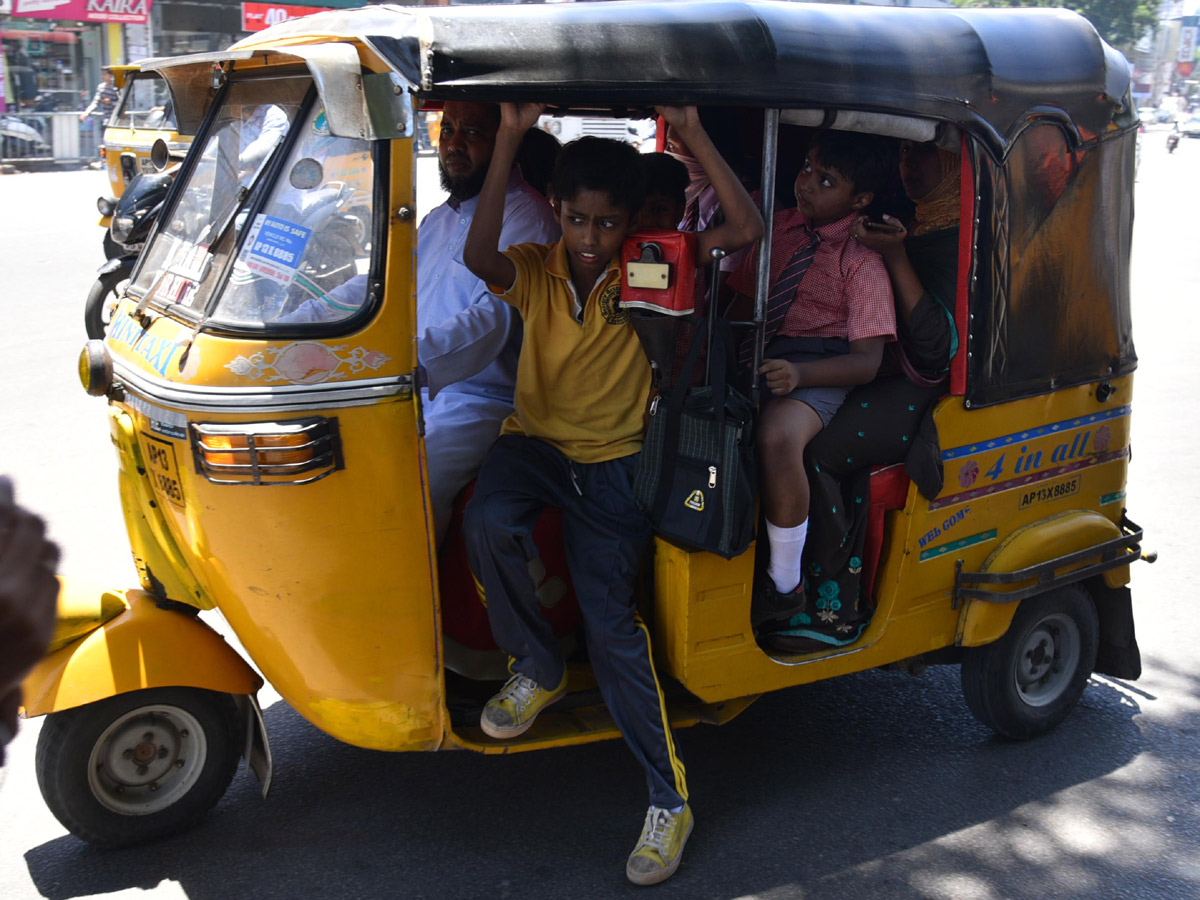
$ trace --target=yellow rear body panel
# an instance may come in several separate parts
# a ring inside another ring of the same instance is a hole
[[[1119,537],[1128,456],[1130,377],[1113,381],[1114,395],[1104,405],[1096,400],[1094,386],[1083,386],[980,410],[965,410],[961,398],[946,397],[935,410],[946,482],[940,495],[930,502],[910,484],[904,508],[885,513],[883,549],[875,581],[876,612],[857,643],[797,657],[769,656],[755,643],[749,620],[754,548],[733,561],[688,551],[659,539],[655,551],[655,643],[664,669],[704,701],[712,703],[889,664],[960,643],[973,645],[998,639],[1007,628],[1017,604],[971,603],[960,612],[952,603],[956,562],[969,571],[1014,571]],[[1110,578],[1127,578],[1127,566]]]

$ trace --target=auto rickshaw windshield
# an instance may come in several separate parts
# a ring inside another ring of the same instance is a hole
[[[264,190],[268,193],[261,207],[256,207],[245,231],[229,279],[222,288],[208,320],[211,324],[251,328],[337,322],[353,316],[361,309],[366,298],[370,254],[374,170],[370,141],[330,136],[324,105],[317,103],[308,110],[283,163]]]
[[[158,74],[142,73],[130,78],[120,103],[107,124],[110,128],[139,129],[149,129],[174,132],[177,126],[171,98],[165,81]]]
[[[236,236],[244,225],[244,212],[266,167],[285,140],[312,83],[308,77],[293,77],[280,79],[261,79],[231,84],[207,130],[198,139],[203,149],[193,155],[184,186],[175,197],[174,207],[143,256],[129,292],[158,304],[179,304],[200,312],[204,309],[234,247]]]

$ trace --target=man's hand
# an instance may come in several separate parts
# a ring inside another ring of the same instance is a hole
[[[800,386],[800,367],[796,364],[785,360],[768,358],[764,360],[758,371],[765,379],[768,388],[773,395],[778,396],[786,395]]]
[[[522,135],[537,123],[538,119],[546,109],[546,104],[525,102],[521,103],[501,103],[501,129],[512,131]]]

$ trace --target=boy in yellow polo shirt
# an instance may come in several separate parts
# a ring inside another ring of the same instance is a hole
[[[565,146],[550,182],[564,236],[556,244],[522,244],[498,251],[505,180],[523,135],[545,108],[536,104],[503,104],[492,160],[463,253],[464,262],[498,296],[520,311],[525,326],[514,399],[515,408],[485,460],[463,523],[470,563],[484,590],[491,626],[498,645],[512,656],[513,677],[482,711],[481,728],[491,736],[506,740],[527,731],[539,711],[566,694],[566,668],[551,628],[540,614],[528,563],[539,554],[530,533],[545,505],[562,508],[565,551],[584,620],[591,663],[605,703],[647,775],[651,804],[640,841],[627,862],[626,875],[638,884],[656,884],[675,872],[692,825],[683,765],[676,751],[651,657],[649,634],[635,611],[632,587],[651,530],[633,500],[632,485],[642,438],[652,371],[620,300],[619,248],[643,203],[646,188],[639,155],[629,144],[588,137]],[[662,108],[660,114],[688,135],[688,143],[709,172],[726,210],[726,221],[698,241],[701,254],[716,246],[732,251],[753,241],[762,233],[762,220],[746,192],[705,134],[694,109]]]

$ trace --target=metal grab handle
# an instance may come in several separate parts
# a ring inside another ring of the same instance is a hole
[[[772,241],[772,226],[776,177],[777,147],[780,113],[779,109],[767,109],[764,116],[761,212],[765,227],[763,236],[760,240],[757,262],[754,314],[755,339],[752,363],[750,400],[757,409],[760,401],[758,371],[762,363],[764,348],[767,300],[769,284]]]

